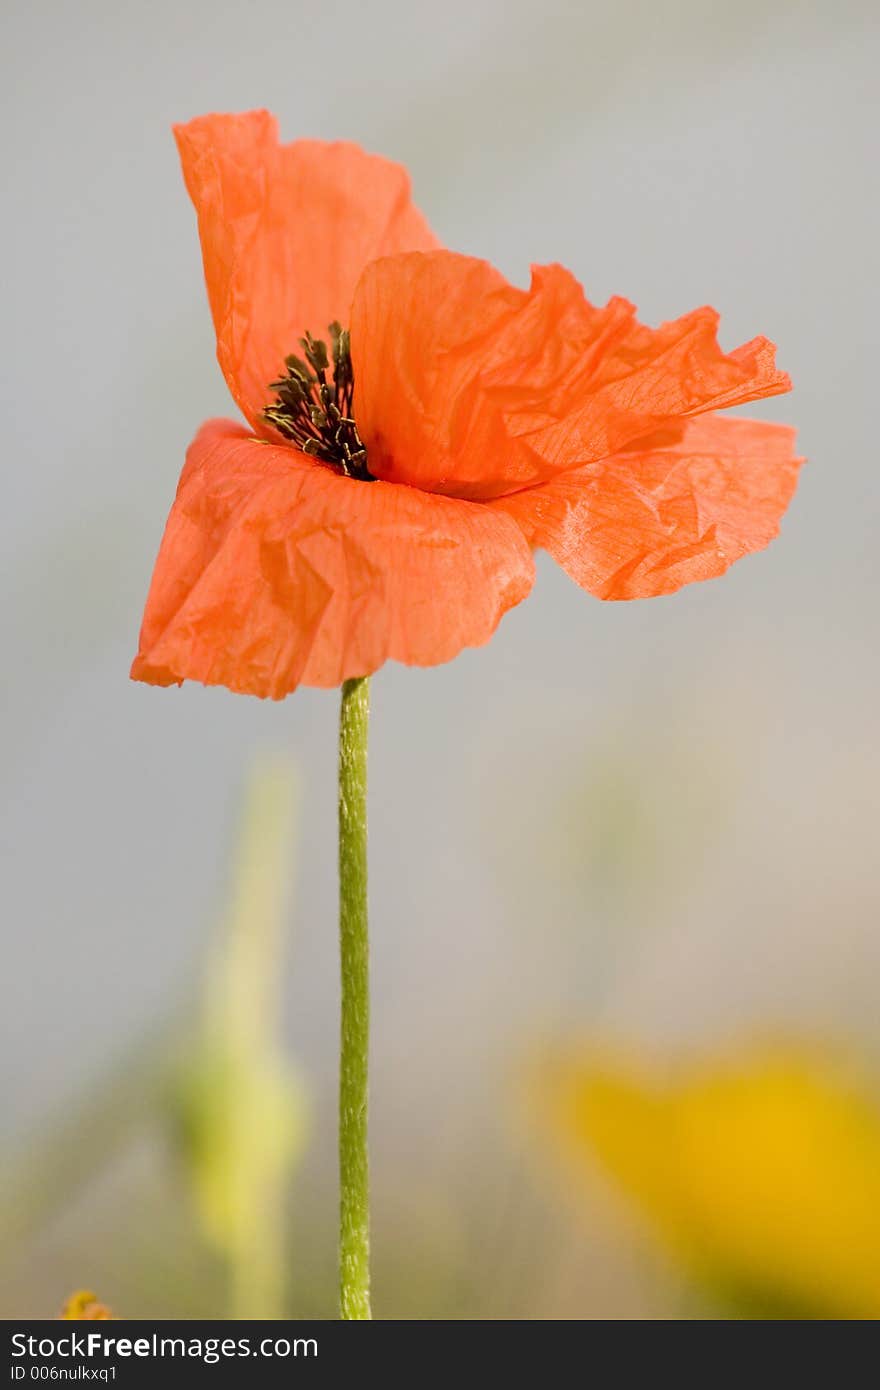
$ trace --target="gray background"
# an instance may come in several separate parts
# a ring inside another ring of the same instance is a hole
[[[351,137],[410,166],[418,200],[447,246],[486,257],[523,284],[531,261],[563,261],[597,302],[621,292],[653,323],[709,301],[721,309],[724,346],[768,333],[797,389],[751,412],[796,423],[809,463],[778,542],[722,579],[648,604],[600,605],[542,558],[533,596],[505,619],[491,646],[433,671],[387,667],[374,681],[371,775],[374,978],[374,1146],[379,1210],[409,1211],[430,1190],[444,1232],[468,1225],[459,1191],[490,1183],[481,1154],[505,1128],[505,1088],[537,1041],[596,1032],[669,1052],[791,1027],[877,1052],[877,541],[876,384],[880,221],[876,174],[877,10],[869,3],[460,3],[173,3],[7,4],[3,21],[4,319],[3,848],[2,1123],[12,1141],[54,1110],[185,992],[221,902],[243,776],[256,750],[291,752],[302,773],[302,829],[288,971],[288,1039],[313,1089],[315,1154],[332,1155],[336,1010],[334,785],[336,697],[305,689],[278,706],[198,687],[158,691],[127,680],[151,568],[187,442],[202,418],[235,412],[216,364],[195,226],[168,127],[199,112],[269,106],[286,136]],[[582,1314],[666,1306],[623,1267],[591,1286],[587,1245],[579,1258]],[[17,1310],[29,1278],[57,1302],[69,1232],[8,1275],[4,1300]],[[314,1192],[332,1229],[332,1176],[316,1158]],[[608,831],[607,795],[623,820],[623,849]]]

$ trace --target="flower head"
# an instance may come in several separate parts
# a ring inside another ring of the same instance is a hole
[[[109,1309],[101,1303],[93,1292],[86,1290],[79,1290],[67,1299],[59,1316],[60,1320],[112,1320],[113,1316]]]
[[[761,337],[726,355],[717,344],[715,311],[705,307],[654,330],[641,325],[624,298],[595,308],[571,274],[559,266],[534,267],[529,290],[516,289],[486,262],[443,250],[413,203],[405,171],[350,144],[300,141],[280,146],[273,116],[255,113],[200,118],[175,129],[186,182],[196,208],[220,366],[249,427],[217,419],[202,426],[189,450],[156,565],[132,676],[162,686],[189,678],[278,699],[301,683],[325,687],[372,672],[389,659],[431,666],[488,640],[505,611],[525,598],[534,581],[533,547],[545,547],[577,582],[602,599],[650,597],[723,573],[734,560],[769,543],[794,489],[798,465],[790,428],[715,414],[722,408],[788,390],[789,378],[775,369],[773,346]]]
[[[699,1282],[747,1309],[824,1317],[875,1318],[880,1312],[880,1105],[856,1069],[815,1046],[790,1044],[759,1047],[689,1065],[670,1078],[623,1057],[586,1051],[560,1067],[543,1093],[553,1129],[575,1171],[584,1169],[593,1154],[674,1255]]]

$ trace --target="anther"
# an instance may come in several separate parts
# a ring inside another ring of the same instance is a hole
[[[299,340],[304,356],[289,354],[285,359],[286,375],[271,383],[269,389],[276,393],[276,401],[262,411],[263,418],[305,453],[332,465],[347,475],[365,481],[374,480],[367,466],[367,452],[359,436],[352,411],[354,385],[349,334],[337,321],[329,324],[330,351],[325,340],[315,339],[309,331]],[[327,378],[332,366],[332,384]]]

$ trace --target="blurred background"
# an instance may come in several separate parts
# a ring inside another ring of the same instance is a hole
[[[725,348],[766,332],[797,389],[750,412],[796,423],[809,462],[778,542],[716,581],[649,603],[605,606],[582,593],[542,555],[534,595],[505,618],[492,644],[433,671],[386,667],[373,682],[371,805],[375,1315],[383,1317],[677,1318],[744,1314],[874,1316],[880,1309],[880,1231],[859,1214],[880,1208],[878,934],[877,540],[880,511],[874,436],[880,200],[874,175],[880,22],[869,0],[624,3],[334,3],[13,3],[3,11],[5,505],[2,510],[3,703],[0,1316],[53,1316],[67,1292],[85,1283],[124,1316],[333,1316],[335,1276],[336,872],[335,818],[336,696],[304,689],[279,706],[196,686],[160,691],[128,682],[147,583],[187,443],[204,417],[234,413],[215,359],[194,218],[180,178],[169,124],[209,110],[273,108],[284,136],[346,137],[408,164],[421,207],[446,245],[488,258],[521,285],[533,260],[568,264],[596,302],[624,293],[653,324],[708,301],[720,309]],[[742,1213],[785,1208],[776,1253],[726,1240]],[[718,1182],[692,1211],[683,1154],[702,1116],[718,1152],[696,1166]],[[817,1222],[824,1242],[804,1255],[785,1241]],[[548,1056],[581,1078],[572,1091],[545,1077]],[[651,1112],[650,1142],[619,1087]],[[856,1263],[832,1258],[862,1230]]]

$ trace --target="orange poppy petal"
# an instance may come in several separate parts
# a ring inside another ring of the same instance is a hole
[[[279,699],[301,684],[332,687],[351,677],[370,674],[388,659],[433,666],[489,639],[505,611],[523,599],[533,584],[534,566],[530,548],[518,525],[509,517],[479,505],[383,483],[355,481],[311,461],[290,447],[270,445],[230,421],[205,423],[191,445],[156,564],[132,677],[162,686],[190,679]]]
[[[517,520],[531,544],[546,549],[575,581],[603,600],[653,597],[672,592],[686,584],[722,575],[736,559],[766,546],[778,533],[780,520],[794,492],[801,460],[794,455],[794,431],[788,426],[706,414],[636,444],[630,451],[564,474],[546,484],[491,504]]]
[[[608,456],[672,419],[790,389],[789,377],[775,370],[772,345],[760,338],[726,356],[716,342],[717,314],[706,307],[655,330],[637,323],[631,303],[615,297],[602,310],[588,303],[576,279],[560,266],[533,267],[530,290],[517,290],[485,262],[443,251],[387,257],[366,267],[355,294],[351,322],[358,427],[368,449],[371,471],[384,478],[458,496],[492,498],[546,481],[562,471]]]
[[[588,304],[576,279],[560,266],[534,268],[529,292],[512,287],[488,262],[448,252],[391,256],[367,266],[358,286],[352,310],[351,337],[355,379],[355,410],[360,434],[367,445],[370,470],[385,479],[462,497],[487,498],[532,484],[556,471],[531,447],[523,421],[533,428],[565,412],[566,402],[631,319],[633,310],[626,300],[614,299],[602,310]]]
[[[197,212],[207,286],[217,339],[217,355],[232,395],[255,429],[266,433],[258,414],[272,397],[267,385],[281,372],[285,355],[298,349],[298,339],[308,330],[321,336],[334,318],[347,325],[355,285],[365,265],[375,257],[406,250],[435,248],[439,243],[411,199],[409,175],[402,167],[348,143],[305,140],[279,145],[276,117],[263,110],[241,114],[204,116],[174,128],[186,184]]]

